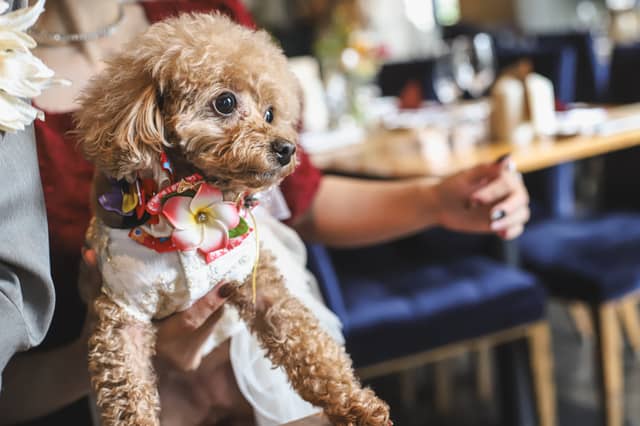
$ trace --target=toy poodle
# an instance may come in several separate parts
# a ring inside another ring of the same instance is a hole
[[[243,28],[220,14],[183,15],[153,25],[114,57],[80,97],[81,108],[76,117],[78,139],[85,156],[96,165],[93,201],[96,213],[86,237],[96,251],[103,282],[101,294],[93,301],[98,321],[89,341],[89,370],[103,425],[158,425],[160,405],[153,363],[155,335],[153,321],[185,309],[221,282],[237,284],[228,303],[256,336],[274,367],[282,367],[296,393],[311,404],[321,408],[336,425],[390,425],[388,406],[358,382],[345,349],[325,332],[312,312],[289,291],[271,253],[257,238],[258,228],[251,217],[257,194],[277,184],[296,167],[297,124],[300,117],[299,87],[280,49],[274,45],[267,33]]]

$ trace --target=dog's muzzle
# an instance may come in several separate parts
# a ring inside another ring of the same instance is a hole
[[[277,161],[281,166],[285,166],[290,163],[292,157],[296,151],[296,145],[288,141],[281,139],[275,139],[271,144],[271,150],[275,153]]]

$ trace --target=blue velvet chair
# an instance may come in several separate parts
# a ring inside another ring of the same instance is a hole
[[[640,42],[635,44],[621,45],[615,47],[611,57],[610,74],[607,100],[616,103],[630,103],[640,101],[640,88],[637,83],[640,66]]]
[[[571,302],[578,309],[573,312],[587,311],[576,317],[586,319],[588,328],[592,317],[595,331],[599,377],[605,423],[609,426],[621,426],[623,422],[623,407],[624,393],[621,330],[617,317],[621,318],[623,327],[635,352],[640,354],[640,323],[637,310],[637,295],[640,288],[640,214],[632,211],[634,206],[639,207],[637,186],[639,154],[637,148],[606,156],[604,162],[602,211],[579,219],[570,215],[554,216],[530,225],[520,240],[521,253],[526,266],[540,276],[552,294]],[[640,66],[640,45],[615,48],[610,71],[610,101],[621,102],[640,101],[640,92],[636,90],[635,80]],[[564,192],[570,191],[573,182],[555,183],[565,186]],[[628,211],[616,213],[617,208]],[[580,306],[588,306],[586,311]]]
[[[555,425],[555,397],[552,378],[549,328],[545,318],[545,293],[531,275],[486,257],[463,255],[452,246],[442,248],[436,257],[428,250],[416,251],[416,244],[392,243],[369,248],[353,250],[330,250],[319,244],[309,244],[309,268],[315,273],[328,305],[343,321],[347,348],[361,377],[370,378],[441,360],[466,351],[525,337],[529,344],[537,407],[541,425]]]
[[[621,331],[617,316],[621,316],[631,341],[636,350],[640,349],[640,340],[637,307],[637,295],[640,288],[640,215],[632,213],[609,213],[605,215],[579,219],[573,218],[550,219],[531,224],[519,241],[524,266],[538,275],[545,283],[551,294],[570,302],[580,302],[587,305],[595,327],[597,368],[602,396],[603,412],[606,426],[622,426],[624,393]]]
[[[546,183],[534,191],[534,198],[544,200],[542,209],[536,209],[533,219],[518,242],[525,267],[536,273],[552,295],[566,300],[581,334],[592,334],[596,339],[597,369],[605,423],[609,426],[621,426],[623,422],[623,403],[624,393],[621,344],[621,329],[616,317],[619,316],[636,353],[640,353],[640,324],[636,308],[636,293],[640,286],[640,214],[603,212],[597,214],[590,212],[582,213],[583,217],[578,219],[574,207],[574,183],[573,162],[552,168],[546,176]],[[638,150],[627,151],[606,156],[603,178],[603,205],[614,209],[629,208],[628,202],[640,204],[631,194],[638,193],[632,176],[637,175]],[[639,57],[629,53],[629,49],[616,49],[609,76],[614,85],[625,77],[625,88],[633,90],[635,77],[629,74],[631,62]],[[618,101],[631,100],[621,95],[626,91],[621,89]],[[582,64],[580,74],[587,71]],[[640,61],[634,70],[640,69]]]
[[[595,49],[595,41],[593,35],[588,32],[571,32],[553,33],[536,36],[537,45],[551,47],[568,47],[574,50],[576,55],[576,69],[579,71],[575,73],[573,90],[575,95],[574,100],[578,102],[599,102],[604,100],[608,79],[609,65],[598,60]]]
[[[638,167],[640,163],[640,148],[636,147],[606,155],[604,160],[601,203],[608,208],[622,210],[640,211],[640,196],[636,195],[640,192],[640,171]],[[616,46],[612,53],[610,73],[609,88],[607,99],[610,103],[620,104],[640,102],[640,88],[638,84],[638,76],[640,72],[640,43]]]

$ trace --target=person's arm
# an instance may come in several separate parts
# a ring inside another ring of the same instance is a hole
[[[412,179],[397,181],[364,180],[333,176],[324,176],[309,211],[293,225],[303,238],[335,246],[357,246],[382,242],[408,235],[433,226],[443,226],[449,229],[465,232],[493,232],[504,238],[512,238],[522,233],[522,226],[529,218],[528,195],[519,175],[510,171],[506,158],[493,164],[484,164],[437,182],[431,179]]]
[[[41,342],[50,324],[54,306],[54,292],[49,269],[49,251],[47,225],[41,188],[33,130],[30,126],[27,130],[13,134],[0,134],[0,181],[4,182],[0,197],[0,323],[0,373],[4,368],[17,352],[25,351]],[[0,401],[15,393],[35,392],[39,383],[37,379],[15,384],[9,372],[0,382]],[[7,421],[8,413],[0,404],[3,421]]]
[[[38,344],[42,341],[51,321],[54,305],[54,292],[49,269],[49,252],[47,228],[42,191],[40,181],[33,130],[31,126],[22,132],[0,135],[0,180],[3,184],[0,193],[0,325],[0,373],[16,352],[24,351]]]

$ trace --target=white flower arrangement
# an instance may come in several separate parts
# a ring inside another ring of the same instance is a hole
[[[71,84],[67,81],[53,78],[55,73],[29,51],[36,46],[35,40],[27,34],[26,30],[32,26],[44,10],[44,0],[38,0],[33,6],[6,13],[9,6],[7,2],[0,0],[0,131],[12,133],[23,129],[37,119],[44,120],[44,113],[30,105],[28,99],[41,95],[41,91],[54,84]]]

